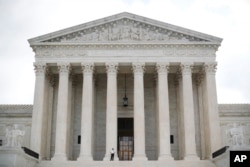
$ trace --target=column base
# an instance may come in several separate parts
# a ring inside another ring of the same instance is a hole
[[[193,154],[188,154],[190,155],[186,155],[184,158],[184,160],[196,161],[201,159],[197,156],[198,155]]]
[[[93,157],[90,155],[80,155],[77,159],[77,161],[93,161]]]
[[[66,154],[60,153],[55,153],[51,160],[54,161],[68,161],[68,158],[67,158]]]
[[[158,158],[159,161],[172,161],[175,159],[169,154],[162,154],[164,155],[160,155]]]
[[[140,154],[136,155],[133,155],[135,156],[131,159],[134,161],[147,161],[148,159],[145,154],[142,155]]]

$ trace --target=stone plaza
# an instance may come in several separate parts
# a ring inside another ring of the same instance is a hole
[[[225,146],[244,149],[250,147],[250,104],[217,104],[216,79],[215,78],[217,65],[216,58],[216,52],[221,45],[222,39],[217,37],[125,12],[41,36],[28,40],[35,54],[35,60],[34,64],[36,79],[33,105],[0,105],[0,162],[0,166],[8,166],[6,157],[20,154],[20,147],[28,148],[38,154],[39,158],[25,157],[22,162],[28,166],[47,167],[56,166],[163,166],[180,167],[184,166],[211,167],[220,166],[221,162],[212,157],[213,153]],[[110,161],[110,152],[113,147],[115,151],[114,161]]]

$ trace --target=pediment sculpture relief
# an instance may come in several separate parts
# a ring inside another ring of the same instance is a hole
[[[136,42],[136,41],[140,42],[155,41],[192,41],[207,41],[207,40],[183,34],[162,28],[155,26],[127,19],[122,19],[117,21],[100,25],[95,27],[89,28],[76,32],[66,35],[48,40],[43,42],[110,42],[114,41],[117,42],[122,41],[120,42],[132,41]]]

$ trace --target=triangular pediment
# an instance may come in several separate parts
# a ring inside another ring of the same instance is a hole
[[[147,18],[124,12],[124,13],[119,14],[108,17],[94,21],[76,26],[69,28],[45,35],[31,39],[29,41],[31,45],[45,43],[125,43],[129,42],[142,43],[158,43],[187,43],[191,42],[200,43],[214,43],[219,44],[223,39],[216,37],[194,31],[180,27],[158,21]]]

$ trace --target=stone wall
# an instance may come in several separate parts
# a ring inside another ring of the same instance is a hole
[[[31,105],[0,105],[0,135],[1,145],[4,146],[14,147],[17,146],[23,146],[28,147],[30,146],[30,142],[31,122],[32,112],[33,106]]]
[[[222,139],[223,145],[232,146],[242,146],[247,145],[245,146],[250,146],[250,104],[220,104],[219,107],[220,116],[220,120]]]

